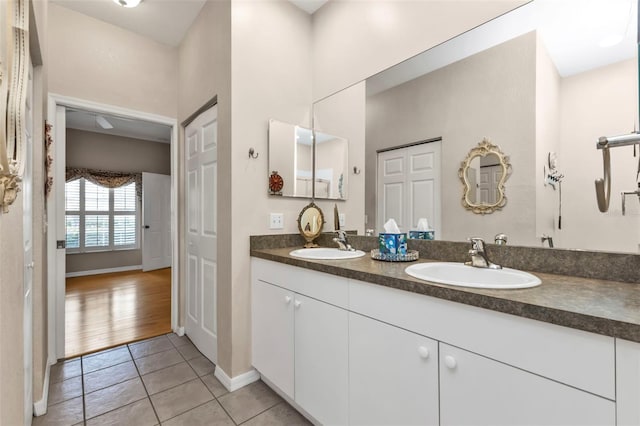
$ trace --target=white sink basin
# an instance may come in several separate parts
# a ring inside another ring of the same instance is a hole
[[[340,250],[336,248],[327,248],[319,247],[317,248],[307,248],[294,250],[289,253],[291,256],[305,259],[320,260],[330,260],[351,259],[361,257],[365,255],[365,252],[360,250],[350,251]]]
[[[456,286],[480,288],[493,289],[514,289],[534,287],[540,285],[541,281],[538,277],[526,272],[508,268],[498,269],[492,269],[478,268],[459,263],[437,262],[435,263],[423,263],[411,265],[405,269],[406,273],[416,278],[428,281]]]

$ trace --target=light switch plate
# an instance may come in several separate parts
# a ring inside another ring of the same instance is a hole
[[[283,229],[284,227],[283,213],[270,213],[270,229]]]

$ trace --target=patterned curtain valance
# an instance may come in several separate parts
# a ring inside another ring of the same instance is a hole
[[[110,188],[115,188],[123,186],[133,182],[136,184],[136,193],[139,199],[142,199],[142,173],[128,173],[99,170],[94,170],[82,168],[73,168],[67,167],[66,172],[65,181],[68,182],[78,179],[83,178],[95,184]]]

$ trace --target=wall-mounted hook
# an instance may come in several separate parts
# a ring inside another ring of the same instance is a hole
[[[255,152],[254,148],[249,148],[248,154],[249,158],[256,159],[258,158],[259,154]]]
[[[355,175],[359,175],[361,173],[361,169],[356,166],[353,167],[353,172]]]

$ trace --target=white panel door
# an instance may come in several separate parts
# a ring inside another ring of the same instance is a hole
[[[440,342],[440,425],[445,426],[459,425],[492,426],[515,426],[519,425],[554,426],[561,425],[566,426],[615,425],[615,402],[542,377]]]
[[[295,401],[322,425],[346,425],[348,421],[348,315],[346,310],[295,293],[294,301],[295,335]]]
[[[433,340],[355,313],[349,313],[349,425],[439,425],[438,373],[438,343]]]
[[[142,244],[143,272],[170,267],[172,263],[171,254],[171,176],[159,174],[143,172],[142,177],[143,192],[142,199]]]
[[[217,362],[217,188],[217,105],[201,114],[185,128],[185,154],[186,188],[185,197],[187,214],[185,231],[187,248],[186,322],[185,326],[187,334],[199,350],[213,362]]]
[[[378,230],[382,232],[384,223],[391,218],[395,219],[399,227],[404,228],[404,220],[406,169],[406,156],[404,150],[393,150],[384,152],[378,153],[378,177],[377,181],[378,191],[377,222]]]
[[[406,147],[407,163],[407,198],[405,223],[409,226],[406,230],[415,229],[420,218],[427,218],[431,226],[436,230],[440,230],[440,206],[441,202],[440,175],[441,141]]]
[[[33,254],[33,68],[29,60],[29,67],[25,116],[25,130],[24,173],[22,178],[23,216],[24,264],[23,293],[24,298],[23,315],[24,363],[24,402],[25,424],[30,424],[33,416],[33,394],[32,387],[33,355],[32,344],[33,334],[32,328],[33,320],[33,271],[34,267]]]
[[[415,227],[419,218],[427,218],[431,227],[437,231],[440,230],[441,216],[441,186],[440,179],[441,141],[436,141],[378,153],[377,196],[377,229],[382,232],[384,223],[391,218],[395,219],[402,232],[407,232]],[[440,233],[436,232],[437,238]]]

